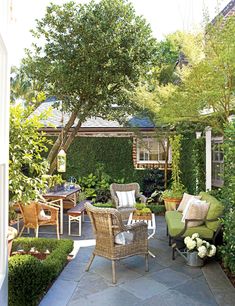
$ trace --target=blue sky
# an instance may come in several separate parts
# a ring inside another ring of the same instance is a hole
[[[180,30],[188,31],[198,29],[202,25],[203,17],[203,10],[207,9],[211,18],[212,19],[217,13],[216,8],[220,7],[220,10],[226,6],[229,0],[223,0],[219,1],[215,0],[130,0],[133,4],[138,15],[143,15],[152,28],[154,36],[159,40],[163,39],[165,35]],[[24,48],[29,47],[32,41],[32,37],[29,30],[34,27],[36,18],[42,18],[44,14],[46,6],[51,2],[61,4],[68,1],[64,0],[11,0],[12,6],[10,18],[9,31],[9,59],[11,65],[18,65],[21,59],[24,55]],[[90,2],[88,0],[75,0],[75,2],[82,3]]]

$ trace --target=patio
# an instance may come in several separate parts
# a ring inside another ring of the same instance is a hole
[[[157,231],[155,237],[149,240],[150,251],[156,255],[156,259],[149,256],[149,272],[144,272],[144,258],[139,256],[132,257],[121,261],[117,263],[117,285],[112,284],[111,262],[101,257],[96,257],[88,273],[84,271],[95,242],[92,232],[91,225],[87,216],[85,216],[85,221],[82,228],[82,237],[71,236],[74,241],[73,259],[64,269],[42,300],[39,306],[55,305],[59,306],[86,305],[164,305],[229,305],[234,305],[235,291],[233,287],[216,261],[211,261],[202,268],[192,268],[186,265],[183,258],[177,256],[176,260],[172,262],[171,255],[171,249],[168,245],[164,216],[156,216]],[[64,215],[64,234],[61,238],[71,238],[68,234],[67,217],[68,216]],[[55,234],[44,234],[42,233],[49,230],[46,227],[41,229],[39,237],[47,237],[54,238]],[[74,233],[77,229],[78,225],[73,223],[72,228]]]

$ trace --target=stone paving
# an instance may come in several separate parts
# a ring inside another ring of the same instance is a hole
[[[89,272],[85,272],[85,267],[87,263],[95,242],[91,229],[91,225],[88,221],[83,224],[83,231],[81,237],[72,237],[74,240],[74,259],[67,265],[43,299],[39,306],[88,306],[92,305],[101,306],[133,306],[137,305],[172,306],[180,305],[189,306],[214,306],[218,305],[229,306],[235,306],[235,290],[216,261],[209,262],[202,268],[193,268],[186,265],[184,259],[178,255],[173,262],[171,258],[171,249],[168,245],[168,241],[166,236],[164,216],[156,216],[157,229],[155,238],[149,240],[149,247],[152,253],[156,254],[156,258],[149,257],[149,272],[144,272],[144,258],[140,256],[131,257],[118,262],[116,267],[117,281],[116,285],[112,285],[111,261],[100,257],[95,257]],[[67,237],[66,231],[63,237]],[[67,226],[65,223],[65,231]]]

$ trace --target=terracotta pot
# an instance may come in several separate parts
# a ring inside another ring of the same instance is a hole
[[[181,201],[183,199],[181,198],[165,198],[164,200],[166,211],[169,211],[176,210],[176,209]]]

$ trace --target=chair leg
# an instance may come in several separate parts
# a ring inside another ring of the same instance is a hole
[[[149,270],[148,256],[148,254],[145,254],[145,271],[148,272]]]
[[[56,225],[57,235],[57,239],[60,240],[59,226],[59,225],[58,221]]]
[[[112,280],[113,284],[116,284],[116,271],[115,267],[116,263],[115,260],[112,260]]]
[[[171,240],[171,236],[169,234],[169,246],[171,246],[172,241]]]
[[[39,227],[38,226],[35,230],[36,238],[38,238]]]
[[[166,233],[167,237],[169,234],[168,230],[168,226],[166,224]]]
[[[21,236],[25,228],[24,224],[19,235],[19,238]]]
[[[90,258],[86,268],[85,271],[88,272],[91,265],[95,257],[95,255],[93,252]]]

